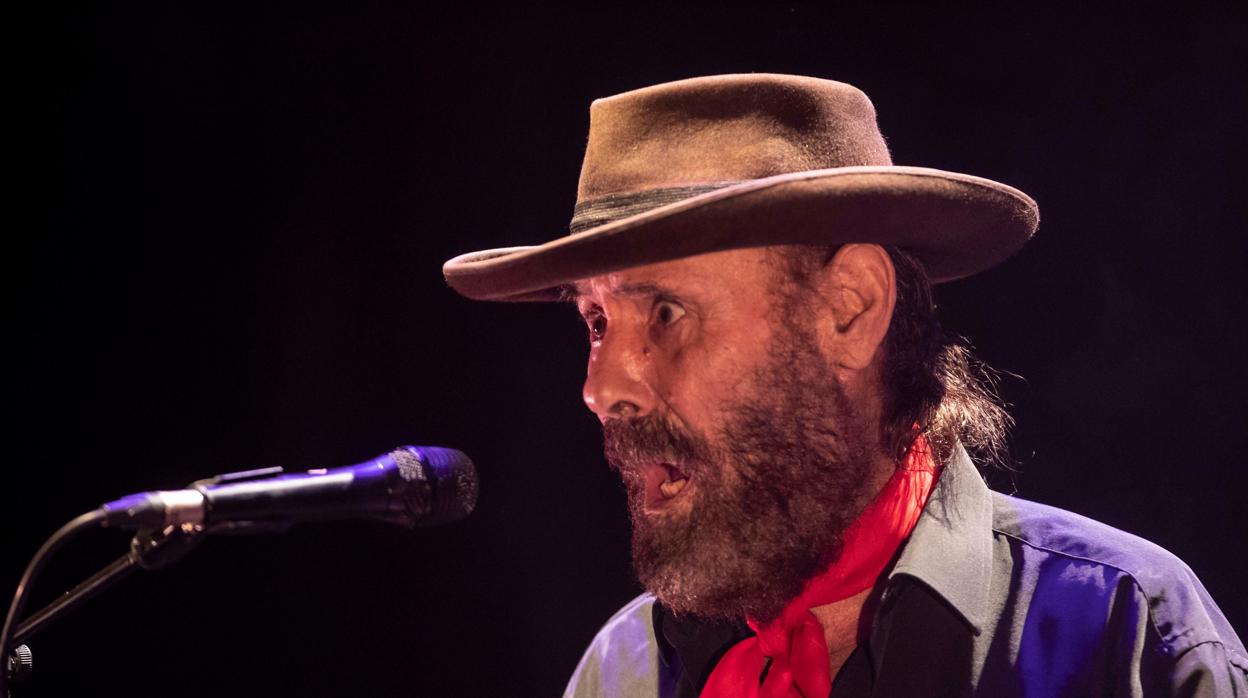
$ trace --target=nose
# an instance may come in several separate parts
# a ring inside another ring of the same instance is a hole
[[[651,357],[644,337],[617,331],[611,333],[591,352],[587,370],[587,377],[583,387],[583,399],[588,408],[604,421],[610,418],[636,418],[646,416],[654,410],[657,400],[651,381]]]

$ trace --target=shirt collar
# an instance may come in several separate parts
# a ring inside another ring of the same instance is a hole
[[[962,617],[976,635],[981,633],[988,612],[992,548],[992,506],[991,493],[961,444],[957,444],[896,564],[889,574],[889,580],[902,575],[914,578],[928,586]]]

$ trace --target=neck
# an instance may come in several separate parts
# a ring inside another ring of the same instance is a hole
[[[866,642],[869,623],[863,619],[868,618],[869,602],[873,589],[867,589],[846,599],[809,609],[821,625],[828,650],[831,677],[835,677],[840,668],[860,642]]]
[[[866,641],[870,626],[870,614],[875,607],[870,602],[874,588],[868,588],[850,597],[832,603],[810,608],[811,612],[821,625],[828,650],[831,676],[835,677],[840,668],[860,642]],[[872,500],[881,491],[899,464],[883,455],[878,455],[872,472]]]

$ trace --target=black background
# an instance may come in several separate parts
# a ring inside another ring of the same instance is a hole
[[[415,533],[370,523],[305,525],[281,536],[212,539],[174,568],[136,577],[34,640],[36,675],[19,695],[77,695],[89,687],[123,687],[126,695],[557,695],[595,628],[637,591],[629,570],[623,497],[600,457],[598,427],[578,398],[586,353],[582,330],[569,307],[472,303],[446,289],[441,261],[472,249],[539,242],[562,234],[572,210],[590,99],[662,81],[718,72],[786,71],[845,80],[872,96],[896,161],[983,175],[1024,189],[1041,203],[1041,232],[1020,255],[990,272],[940,288],[943,318],[996,367],[1023,376],[1002,385],[1019,423],[1013,441],[1020,495],[1083,513],[1155,541],[1189,562],[1242,635],[1247,629],[1244,490],[1245,298],[1245,19],[1230,9],[969,12],[890,8],[854,11],[782,5],[740,10],[626,4],[604,11],[458,5],[226,6],[215,3],[130,3],[43,16],[9,26],[24,39],[7,102],[21,122],[6,139],[16,158],[8,251],[10,449],[1,485],[5,595],[39,542],[70,517],[126,492],[175,487],[213,473],[277,464],[299,469],[353,463],[405,442],[455,445],[477,461],[482,481],[478,511],[463,524]],[[35,607],[125,550],[126,535],[98,531],[67,547],[36,588]]]

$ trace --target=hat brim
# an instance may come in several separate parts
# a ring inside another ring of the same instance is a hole
[[[787,244],[830,245],[860,241],[902,247],[922,261],[929,275],[936,283],[961,278],[995,265],[1015,252],[1034,234],[1039,222],[1038,205],[1023,192],[992,180],[929,168],[890,166],[863,166],[790,173],[736,184],[538,245],[485,250],[457,256],[443,264],[447,284],[469,299],[509,301],[559,300],[561,288],[577,280],[634,267],[723,250]]]

